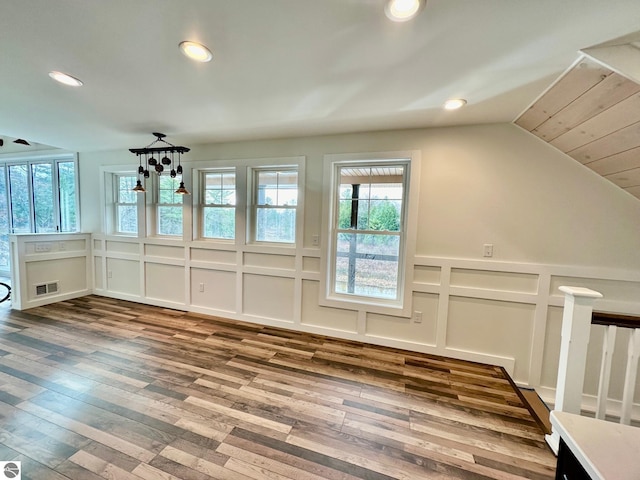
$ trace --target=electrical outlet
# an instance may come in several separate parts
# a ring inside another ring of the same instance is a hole
[[[112,271],[108,271],[108,278],[111,279],[112,277]]]
[[[51,244],[49,243],[36,243],[34,248],[35,252],[50,252],[51,250]]]
[[[493,257],[493,244],[484,244],[483,249],[483,256],[486,257]]]
[[[204,283],[199,283],[199,292],[204,292]]]
[[[413,314],[413,322],[416,323],[422,323],[422,312],[420,311],[414,311]]]

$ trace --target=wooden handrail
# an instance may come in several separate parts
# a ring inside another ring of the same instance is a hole
[[[627,315],[593,311],[591,323],[599,325],[613,325],[626,328],[640,328],[640,316]]]

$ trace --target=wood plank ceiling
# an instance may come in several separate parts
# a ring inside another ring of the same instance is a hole
[[[625,190],[632,195],[640,199],[640,85],[588,58],[585,56],[514,122]]]

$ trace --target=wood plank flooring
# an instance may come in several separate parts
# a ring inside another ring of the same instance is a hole
[[[0,461],[22,461],[23,479],[219,479],[294,480],[487,479],[553,479],[556,459],[546,446],[543,435],[501,368],[357,343],[93,296],[82,298],[21,312],[0,308]]]

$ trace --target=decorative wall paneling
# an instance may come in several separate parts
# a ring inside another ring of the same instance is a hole
[[[575,159],[636,197],[640,198],[640,85],[618,73],[584,56],[517,119],[515,123]]]
[[[16,234],[10,236],[12,284],[12,293],[11,297],[12,307],[18,309],[25,309],[82,296],[91,293],[93,289],[91,257],[91,236],[87,234]]]
[[[547,401],[554,401],[563,297],[556,287],[563,285],[583,286],[603,292],[605,298],[597,303],[597,310],[640,314],[640,273],[636,272],[577,267],[416,256],[412,293],[412,311],[422,312],[422,320],[378,314],[361,309],[344,309],[320,306],[318,302],[320,291],[319,250],[312,248],[285,249],[250,246],[235,252],[233,246],[201,242],[174,242],[172,250],[165,241],[94,235],[95,294],[297,330],[392,347],[503,366],[519,384],[537,388]],[[587,368],[586,406],[596,392],[597,368]],[[588,364],[598,365],[601,345],[595,325]],[[135,244],[138,255],[127,253],[134,250],[119,243]],[[133,295],[130,286],[139,283],[139,293]],[[622,391],[612,385],[612,396]],[[165,288],[176,293],[164,296]],[[184,258],[175,258],[179,250]],[[624,379],[613,379],[616,385]],[[164,252],[165,258],[154,254]]]

